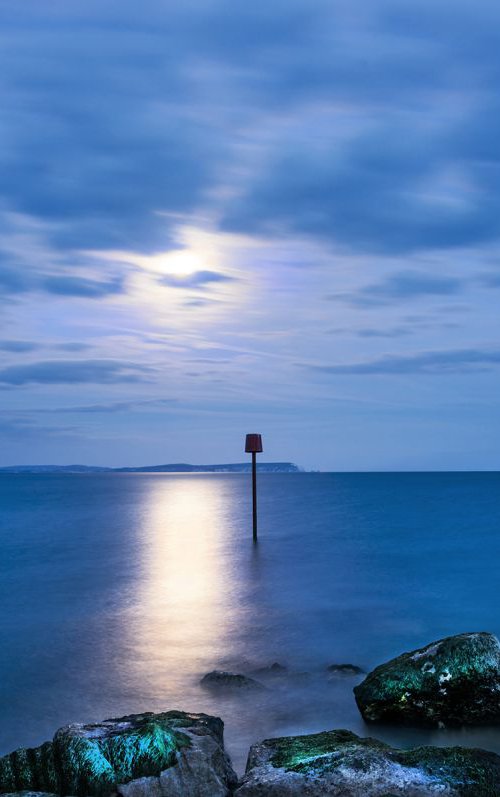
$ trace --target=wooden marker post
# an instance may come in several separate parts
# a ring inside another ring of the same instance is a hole
[[[262,439],[261,434],[246,434],[245,453],[252,453],[252,495],[253,517],[253,539],[254,543],[257,542],[257,484],[256,461],[256,454],[263,452]]]

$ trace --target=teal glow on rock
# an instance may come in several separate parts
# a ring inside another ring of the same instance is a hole
[[[438,727],[500,723],[500,643],[494,635],[484,632],[462,634],[439,640],[419,649],[401,655],[381,665],[371,672],[362,683],[354,688],[356,702],[364,719],[369,722],[390,722],[409,725],[434,726]]]
[[[188,737],[174,729],[165,715],[140,715],[132,720],[122,719],[109,724],[103,723],[97,726],[70,726],[57,732],[54,738],[54,752],[59,765],[61,783],[59,789],[64,795],[107,795],[114,791],[118,783],[125,783],[138,777],[157,775],[175,763],[177,751],[189,743]]]
[[[334,730],[311,735],[268,739],[252,747],[245,775],[234,797],[304,797],[322,797],[327,794],[336,797],[392,797],[404,795],[415,797],[429,797],[435,794],[445,794],[449,797],[500,797],[500,755],[479,749],[423,747],[407,750],[398,749],[372,738],[361,738],[347,730]]]
[[[117,791],[118,784],[126,784],[136,779],[160,775],[178,763],[179,754],[193,745],[188,731],[194,731],[201,737],[209,737],[213,745],[223,753],[223,723],[218,718],[173,711],[160,714],[149,713],[129,716],[88,725],[76,724],[65,727],[56,732],[53,741],[32,749],[20,749],[0,759],[0,793],[10,793],[23,791],[46,792],[77,797],[106,797]],[[229,782],[234,775],[228,766]]]

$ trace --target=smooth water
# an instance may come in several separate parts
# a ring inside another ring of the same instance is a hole
[[[249,744],[265,737],[343,727],[405,746],[421,743],[476,745],[500,752],[500,730],[420,731],[367,727],[360,718],[351,691],[357,679],[343,677],[327,680],[327,664],[349,662],[369,668],[399,653],[450,634],[477,629],[499,633],[500,473],[454,474],[271,474],[259,478],[260,541],[252,546],[249,479],[246,475],[198,474],[0,475],[1,524],[0,601],[2,616],[0,648],[0,753],[49,739],[57,727],[73,721],[93,721],[134,712],[180,709],[220,714],[226,723],[226,743],[237,769],[243,769]],[[247,673],[278,660],[298,676],[268,681],[270,689],[264,693],[215,697],[198,686],[201,676],[216,667]]]

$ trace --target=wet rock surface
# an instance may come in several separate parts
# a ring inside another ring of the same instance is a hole
[[[236,674],[220,670],[214,670],[203,677],[200,682],[201,686],[210,689],[233,690],[264,690],[265,686],[253,678],[240,674]]]
[[[373,670],[362,683],[353,688],[357,704],[364,719],[369,722],[391,722],[409,725],[437,727],[490,724],[500,724],[500,642],[491,634],[482,632],[462,634],[439,640],[415,651],[405,653]]]
[[[36,748],[18,750],[0,759],[0,793],[27,792],[41,792],[78,797],[85,795],[99,797],[116,794],[126,797],[144,797],[149,794],[158,797],[228,797],[237,780],[223,747],[223,724],[221,720],[207,715],[171,711],[159,714],[146,713],[108,720],[97,724],[76,724],[67,726],[57,731],[52,742],[48,742]]]
[[[344,729],[310,735],[270,739],[251,747],[246,773],[234,797],[319,797],[325,795],[336,797],[432,797],[438,794],[453,797],[500,797],[500,756],[486,751],[456,747],[452,748],[423,747],[405,751],[393,748],[375,739],[363,739]]]

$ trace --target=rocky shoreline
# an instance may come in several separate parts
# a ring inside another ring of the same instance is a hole
[[[334,797],[424,797],[439,794],[455,797],[500,797],[500,755],[480,749],[426,746],[402,751],[373,738],[363,738],[347,730],[335,729],[314,734],[267,739],[251,747],[244,777],[238,780],[224,747],[223,720],[211,715],[169,711],[126,716],[93,724],[73,724],[57,730],[52,740],[34,748],[20,749],[0,758],[0,794],[28,797],[318,797],[325,794]],[[481,724],[500,725],[500,642],[492,635],[481,631],[445,638],[386,662],[368,674],[354,689],[356,702],[365,722],[442,728]],[[215,670],[202,679],[203,686],[212,690],[252,691],[267,688],[248,676]],[[357,665],[341,664],[328,667],[329,677],[347,677],[363,673]],[[275,678],[288,678],[287,668],[276,663],[259,673]]]

